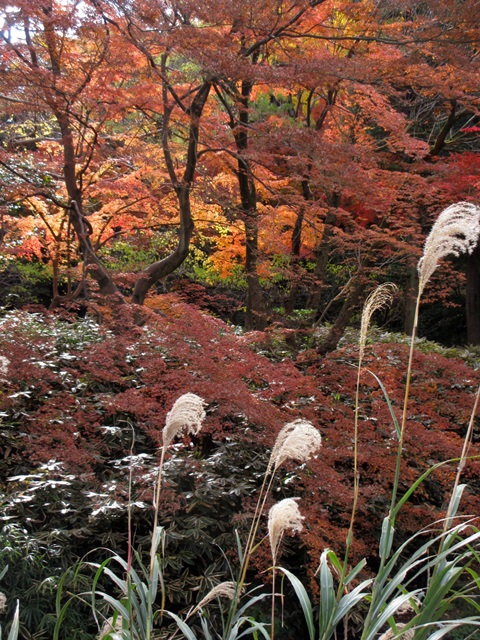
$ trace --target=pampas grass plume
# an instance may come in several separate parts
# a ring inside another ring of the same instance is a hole
[[[376,311],[388,306],[392,303],[393,297],[398,287],[392,283],[385,283],[378,286],[368,297],[364,305],[361,319],[360,342],[359,340],[360,350],[362,356],[366,340],[368,330],[372,316]]]
[[[210,590],[207,594],[195,607],[190,615],[192,615],[211,601],[215,598],[220,597],[224,597],[233,600],[235,596],[236,592],[236,584],[230,581],[226,581],[218,584]]]
[[[314,427],[312,423],[302,419],[298,419],[290,423],[286,424],[280,432],[273,448],[270,460],[269,467],[273,466],[276,470],[285,460],[290,459],[294,460],[300,463],[306,462],[321,446],[321,436],[319,431]]]
[[[426,240],[422,257],[418,263],[419,283],[419,289],[421,293],[436,269],[439,261],[449,255],[459,256],[464,253],[471,254],[477,245],[480,234],[480,207],[467,202],[461,202],[451,205],[442,211],[433,226]]]
[[[300,532],[303,528],[302,520],[304,519],[299,510],[296,498],[287,498],[273,505],[269,512],[268,523],[268,533],[274,564],[276,564],[276,558],[281,541],[285,531],[289,530],[293,533]]]
[[[206,403],[202,398],[195,394],[191,393],[186,393],[178,398],[175,402],[170,412],[167,414],[165,426],[163,430],[163,444],[167,448],[176,436],[189,434],[195,435],[200,431],[205,415],[204,407]]]

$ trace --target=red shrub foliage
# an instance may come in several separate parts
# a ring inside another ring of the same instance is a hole
[[[18,473],[29,473],[35,466],[53,459],[98,487],[111,472],[112,457],[118,456],[118,445],[113,444],[109,430],[129,422],[137,432],[136,454],[157,454],[166,413],[177,398],[185,392],[197,393],[208,403],[206,424],[198,439],[191,491],[201,491],[203,480],[201,458],[207,459],[220,442],[238,441],[253,460],[266,455],[282,425],[300,416],[309,420],[322,432],[323,444],[320,454],[299,470],[293,463],[282,468],[274,496],[299,495],[306,525],[301,537],[314,569],[325,546],[341,552],[349,522],[352,499],[353,473],[353,426],[357,347],[348,346],[322,359],[275,362],[253,350],[251,340],[269,347],[267,334],[236,335],[225,323],[171,297],[158,311],[143,309],[143,327],[137,326],[126,307],[100,329],[91,321],[78,322],[73,318],[61,318],[51,314],[14,316],[3,320],[4,331],[0,341],[0,354],[10,360],[0,396],[0,408],[5,444],[3,448],[2,479]],[[407,423],[400,492],[406,490],[425,470],[437,462],[459,457],[480,375],[459,360],[416,353]],[[359,431],[359,458],[361,491],[354,544],[354,557],[366,556],[374,567],[381,520],[387,511],[397,449],[395,430],[382,392],[374,378],[367,371],[362,376]],[[398,541],[443,516],[457,467],[453,462],[434,472],[407,503],[398,524]],[[367,348],[364,365],[382,379],[399,419],[401,412],[408,347],[400,344],[376,344]],[[469,486],[462,508],[466,514],[480,512],[479,462],[470,461],[463,477]],[[247,512],[256,496],[245,499],[238,513]],[[143,497],[149,495],[150,487],[143,486]],[[130,444],[123,444],[126,456]],[[470,455],[479,453],[475,446]]]

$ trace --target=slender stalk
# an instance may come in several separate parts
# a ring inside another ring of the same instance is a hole
[[[459,485],[461,475],[466,465],[467,457],[471,443],[471,439],[473,431],[475,418],[480,400],[480,384],[476,394],[474,405],[471,412],[470,419],[466,434],[464,439],[463,446],[458,466],[451,497],[444,522],[444,531],[446,532],[452,525],[451,521],[456,491]]]
[[[128,498],[127,521],[127,572],[126,578],[127,592],[127,598],[130,629],[133,625],[133,613],[131,605],[131,593],[132,589],[131,580],[131,574],[133,550],[132,529],[132,496],[133,474],[133,453],[135,441],[135,432],[133,427],[131,424],[132,432],[132,437],[130,451],[129,478],[128,479]]]
[[[255,549],[254,544],[255,539],[268,494],[271,488],[275,472],[270,473],[270,478],[267,470],[263,480],[253,518],[250,528],[239,573],[239,577],[236,584],[236,592],[231,604],[226,625],[227,632],[226,637],[229,635],[238,606],[239,601],[244,585],[251,555]],[[267,478],[269,477],[269,481],[267,486]]]
[[[133,452],[135,440],[135,432],[132,425],[132,438],[130,450],[130,463],[129,468],[128,491],[127,527],[127,579],[129,581],[132,564],[132,552],[133,548],[132,531],[132,496],[133,474]]]
[[[361,372],[363,357],[363,349],[361,344],[359,357],[356,386],[355,401],[354,424],[354,451],[353,466],[354,482],[353,501],[349,527],[346,540],[344,560],[342,567],[342,573],[339,580],[337,595],[338,600],[343,593],[344,585],[344,580],[347,572],[348,560],[350,554],[350,550],[353,540],[353,531],[358,502],[359,490],[359,481],[360,477],[358,469],[358,425],[359,403],[359,396]]]
[[[416,302],[413,326],[412,331],[407,369],[405,393],[402,414],[402,418],[397,453],[397,457],[396,464],[389,516],[392,527],[394,526],[395,516],[395,507],[400,477],[400,472],[406,423],[409,398],[411,379],[413,364],[414,346],[418,328],[419,311],[421,295],[423,290],[420,285]]]
[[[159,465],[155,492],[154,511],[154,519],[150,557],[150,580],[152,579],[157,546],[157,532],[160,500],[163,469],[166,449],[164,444],[161,451],[161,456]]]
[[[154,567],[157,548],[157,535],[159,508],[160,501],[163,470],[166,448],[164,443],[161,450],[161,456],[158,470],[157,481],[155,490],[154,505],[154,520],[152,536],[152,541],[150,555],[150,565],[147,601],[146,640],[150,640],[152,631],[153,621],[153,616],[152,587],[154,571]]]
[[[271,615],[271,635],[270,633],[271,640],[274,640],[275,626],[275,581],[276,573],[275,569],[276,561],[274,560],[272,571],[272,592]]]
[[[407,368],[405,392],[402,415],[402,419],[397,449],[397,454],[395,472],[388,519],[393,530],[396,517],[396,511],[395,507],[396,503],[400,476],[404,438],[409,397],[412,371],[415,339],[417,334],[420,301],[423,289],[420,285],[417,297],[410,346],[409,356]],[[364,624],[364,632],[370,628],[372,613],[378,597],[380,588],[379,583],[379,577],[383,576],[384,569],[388,559],[386,555],[381,556],[380,565],[373,585],[370,606]]]

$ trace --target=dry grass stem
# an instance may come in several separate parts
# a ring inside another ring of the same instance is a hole
[[[205,415],[204,407],[206,403],[202,398],[192,393],[186,393],[177,399],[168,415],[167,413],[165,426],[163,430],[163,441],[164,447],[168,447],[176,436],[189,434],[196,435],[201,428]]]
[[[311,423],[303,419],[299,419],[284,426],[282,439],[278,447],[275,445],[271,457],[271,462],[275,470],[285,461],[290,459],[300,463],[306,462],[321,446],[321,436],[319,431]],[[280,431],[279,438],[282,433]]]
[[[273,563],[276,564],[276,560],[280,543],[285,532],[289,529],[292,533],[299,532],[303,529],[303,525],[302,521],[305,517],[301,515],[296,498],[287,498],[273,505],[269,512],[268,523],[268,533],[272,553]]]
[[[227,581],[218,584],[210,590],[207,594],[195,607],[192,611],[190,615],[192,615],[214,599],[218,597],[223,597],[232,600],[235,598],[236,592],[236,584],[231,581]]]
[[[448,207],[440,213],[426,240],[422,257],[418,263],[419,283],[420,294],[438,266],[438,261],[449,255],[458,256],[465,253],[471,253],[477,245],[480,234],[480,207],[467,202],[459,202]]]

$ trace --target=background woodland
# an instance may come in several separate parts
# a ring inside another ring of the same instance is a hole
[[[456,201],[478,203],[480,183],[480,29],[478,0],[375,1],[187,0],[0,0],[0,432],[3,566],[10,565],[1,585],[12,604],[21,597],[23,638],[52,638],[55,596],[62,573],[88,551],[103,546],[126,553],[126,521],[131,513],[137,545],[148,552],[153,486],[166,413],[181,393],[193,392],[206,400],[207,419],[201,435],[176,446],[166,464],[161,519],[169,534],[165,564],[168,602],[178,611],[223,578],[236,547],[235,531],[246,534],[273,440],[283,424],[300,417],[313,421],[323,435],[322,453],[299,468],[288,464],[273,488],[274,499],[299,495],[308,523],[303,533],[286,544],[285,559],[318,597],[314,574],[325,547],[341,552],[349,524],[354,484],[352,430],[355,396],[359,314],[366,295],[380,283],[391,281],[398,286],[392,309],[379,312],[363,364],[380,377],[395,409],[402,406],[408,348],[405,336],[413,327],[419,257],[426,237],[441,209]],[[405,491],[426,468],[460,454],[480,376],[480,247],[474,253],[442,262],[424,293],[413,373],[400,491]],[[352,552],[353,561],[365,557],[370,573],[379,565],[376,550],[395,466],[394,430],[383,392],[374,379],[362,380],[359,445],[362,479]],[[440,467],[406,504],[396,525],[399,544],[427,523],[443,517],[455,464]],[[479,513],[479,462],[472,461],[465,471],[464,513]],[[96,637],[80,604],[66,623],[70,640]],[[250,579],[262,582],[267,553],[261,547],[253,558]],[[303,629],[296,606],[284,611],[291,639]],[[474,429],[472,454],[477,453],[478,423]]]

